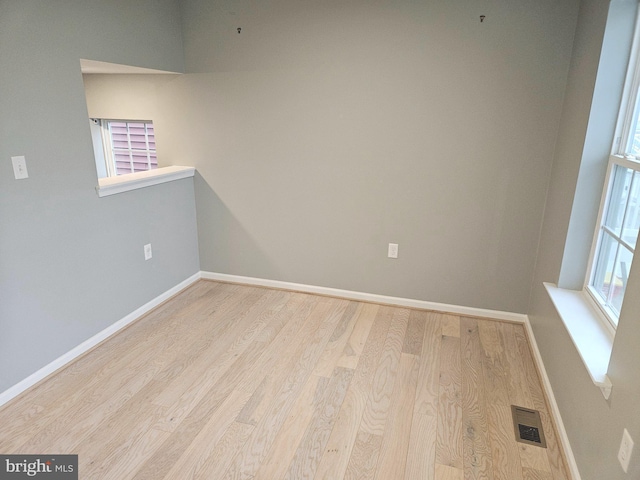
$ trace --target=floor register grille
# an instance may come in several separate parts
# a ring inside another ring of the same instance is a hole
[[[540,414],[538,411],[513,405],[511,406],[512,412],[513,422],[516,439],[519,442],[546,448],[546,441],[544,435]]]

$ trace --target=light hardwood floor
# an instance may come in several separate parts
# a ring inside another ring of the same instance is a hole
[[[569,480],[524,330],[521,325],[304,294],[206,281],[199,281],[134,324],[0,409],[0,453],[78,453],[80,479],[288,479]],[[510,404],[541,410],[548,445],[546,449],[514,442]]]

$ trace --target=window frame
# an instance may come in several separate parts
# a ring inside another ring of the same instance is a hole
[[[640,121],[640,12],[638,12],[633,41],[621,103],[611,151],[608,161],[606,174],[586,272],[583,290],[588,294],[587,296],[604,316],[608,323],[607,327],[615,333],[619,319],[619,314],[605,302],[601,298],[594,285],[600,249],[603,240],[606,218],[611,198],[615,169],[617,165],[640,173],[640,155],[632,155],[627,151],[632,143],[632,130]],[[614,239],[618,245],[631,251],[632,261],[636,251],[622,239]],[[610,285],[614,282],[618,253],[616,253],[610,279]],[[627,199],[626,210],[631,199]],[[624,229],[624,215],[621,225]],[[623,297],[621,308],[624,301]]]
[[[627,150],[629,146],[631,137],[631,129],[635,119],[640,113],[640,102],[637,95],[640,91],[640,58],[638,50],[640,47],[640,16],[636,20],[636,25],[633,43],[626,80],[621,103],[617,127],[612,148],[612,154],[627,157],[633,157]]]
[[[616,166],[629,169],[635,172],[640,172],[640,162],[623,157],[619,155],[611,155],[609,159],[603,192],[597,219],[593,242],[589,258],[588,270],[585,279],[584,289],[596,305],[601,311],[614,330],[617,328],[619,316],[609,303],[603,302],[594,285],[595,277],[597,272],[598,256],[603,240],[605,230],[611,230],[605,224],[613,186],[614,171]],[[622,239],[614,238],[614,241],[623,248],[625,248],[631,252],[632,257],[635,256],[635,248]],[[610,283],[614,283],[615,269],[617,257],[617,253],[614,259],[614,267],[611,273]],[[627,208],[630,200],[627,200]],[[623,224],[621,228],[625,228]]]

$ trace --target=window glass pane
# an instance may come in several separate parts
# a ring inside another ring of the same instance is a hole
[[[633,171],[619,165],[615,165],[614,167],[612,184],[604,224],[612,230],[616,235],[621,236],[622,225],[630,187]]]
[[[629,244],[635,249],[640,225],[640,172],[634,172],[634,177],[630,192],[624,228],[622,235],[622,239]]]
[[[620,244],[617,258],[614,277],[611,283],[612,292],[611,299],[611,305],[619,315],[621,309],[626,288],[629,270],[630,269],[633,257],[632,253]]]
[[[603,232],[602,237],[596,257],[596,261],[595,272],[592,285],[600,296],[604,303],[608,297],[613,269],[614,262],[618,244],[608,233]]]
[[[640,123],[639,119],[640,115],[640,95],[636,99],[636,103],[634,109],[633,118],[632,116],[629,132],[629,136],[626,147],[624,152],[619,152],[625,154],[630,154],[636,156],[640,156]]]

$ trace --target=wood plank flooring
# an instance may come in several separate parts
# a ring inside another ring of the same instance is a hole
[[[273,479],[488,480],[570,480],[522,325],[358,302],[314,295],[207,281],[199,281],[143,318],[0,409],[0,453],[77,453],[81,479]],[[515,443],[510,404],[541,410],[548,449]]]

